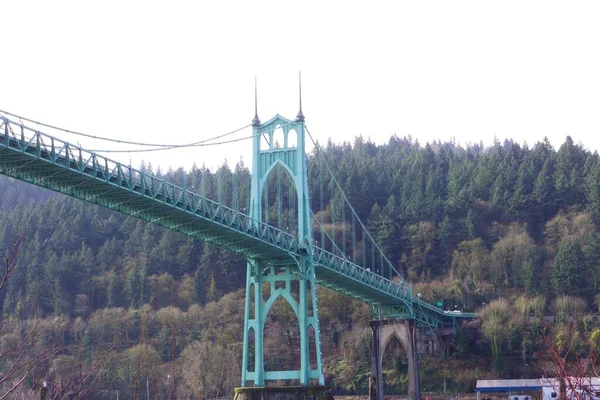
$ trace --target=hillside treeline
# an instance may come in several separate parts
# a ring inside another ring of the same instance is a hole
[[[334,144],[329,142],[308,158],[312,207],[318,210],[323,200],[326,215],[338,199],[316,178],[324,160],[334,172],[351,204],[390,260],[429,302],[443,301],[445,306],[473,310],[498,298],[525,294],[528,298],[544,297],[547,313],[552,313],[553,299],[566,295],[579,296],[590,312],[594,311],[600,276],[600,248],[598,242],[598,223],[600,219],[600,158],[569,138],[556,150],[545,140],[530,147],[507,141],[486,148],[482,145],[460,147],[453,143],[434,143],[423,146],[409,138],[393,137],[383,146],[358,137],[353,143]],[[0,177],[0,244],[6,248],[24,231],[26,235],[24,250],[6,288],[0,294],[0,308],[4,320],[15,324],[27,321],[58,318],[68,324],[81,324],[65,340],[72,346],[93,350],[118,339],[121,352],[141,343],[142,313],[196,313],[189,321],[199,324],[194,328],[164,324],[146,332],[159,363],[183,359],[187,346],[213,343],[216,337],[205,324],[218,324],[229,339],[221,344],[239,358],[242,331],[237,321],[243,313],[241,297],[229,316],[203,311],[239,293],[245,282],[245,261],[240,256],[166,229],[4,177]],[[350,392],[364,390],[368,373],[368,309],[359,303],[344,301],[340,294],[321,295],[319,308],[326,339],[324,355],[329,362],[330,380],[335,376],[341,391]],[[140,168],[243,211],[248,203],[250,172],[241,161],[232,168],[226,164],[213,171],[201,168],[162,171],[144,163]],[[123,323],[124,334],[95,328],[93,323],[110,311],[120,318],[131,318],[132,329]],[[297,338],[283,327],[290,325],[289,310],[284,305],[274,309],[271,327],[292,342]],[[276,221],[281,204],[269,200],[269,219]],[[269,194],[277,194],[276,179],[270,179]],[[176,328],[182,331],[174,346],[170,338]],[[395,365],[399,383],[405,371],[401,365]],[[286,346],[274,339],[271,346]],[[293,353],[283,362],[293,363]],[[480,356],[490,358],[482,349]]]

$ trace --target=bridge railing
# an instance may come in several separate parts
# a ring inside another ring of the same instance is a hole
[[[315,154],[308,166],[308,170],[314,181],[312,185],[315,196],[311,205],[311,210],[313,214],[314,235],[319,246],[327,251],[358,265],[392,282],[404,282],[403,273],[387,257],[375,238],[370,233],[358,212],[354,208],[345,192],[347,190],[352,193],[355,199],[359,198],[363,189],[357,181],[350,176],[335,163],[340,159],[335,153],[326,154],[325,150],[315,141],[306,127],[307,132],[315,147]],[[341,182],[346,182],[344,186]]]
[[[29,127],[21,123],[17,123],[4,116],[0,116],[0,142],[3,146],[47,163],[74,171],[80,174],[106,183],[179,209],[188,213],[204,217],[229,228],[282,248],[294,255],[298,252],[298,242],[296,237],[270,225],[256,220],[247,215],[157,177],[90,151]],[[41,184],[52,179],[54,174],[43,177],[36,183]],[[12,166],[16,171],[20,166]]]
[[[293,257],[299,254],[300,246],[295,236],[268,224],[258,221],[243,213],[150,174],[136,169],[27,126],[0,115],[0,168],[4,174],[15,177],[68,194],[72,188],[84,184],[86,179],[72,179],[76,177],[86,177],[164,204],[189,214],[194,215],[254,238],[286,252]],[[380,264],[375,263],[359,265],[351,260],[338,248],[333,249],[342,255],[335,254],[317,246],[312,246],[315,263],[345,276],[361,285],[367,285],[379,292],[391,295],[412,309],[414,302],[419,307],[430,312],[447,314],[427,303],[414,298],[412,289],[379,250]],[[26,178],[18,170],[36,170],[35,178]],[[66,169],[77,173],[67,180],[59,173]],[[379,266],[389,263],[388,274]],[[103,187],[98,193],[106,193]],[[138,211],[128,213],[134,216]],[[363,260],[367,252],[363,251]],[[89,197],[84,198],[91,201]]]
[[[253,219],[247,215],[157,177],[65,141],[0,115],[0,142],[6,147],[53,165],[72,170],[79,174],[166,204],[192,214],[204,217],[232,229],[246,234],[273,245],[281,247],[293,254],[297,254],[299,245],[296,237],[273,226]],[[381,271],[358,265],[347,258],[314,246],[315,261],[351,278],[403,299],[412,298],[412,288],[403,279],[397,282],[382,275]],[[52,179],[52,175],[40,178],[39,183]]]
[[[380,291],[397,298],[409,302],[413,296],[412,287],[406,281],[402,280],[395,282],[384,277],[366,268],[351,262],[345,258],[334,254],[323,249],[317,246],[313,246],[313,259],[315,263],[345,275],[359,283],[368,285]]]

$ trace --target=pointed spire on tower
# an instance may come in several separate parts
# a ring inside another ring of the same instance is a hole
[[[257,126],[255,125],[260,125],[260,121],[258,116],[257,113],[257,80],[255,75],[255,115],[252,121],[252,125]]]
[[[305,118],[302,111],[302,104],[301,85],[301,71],[299,71],[299,112],[296,117],[296,121],[303,122],[305,121]]]

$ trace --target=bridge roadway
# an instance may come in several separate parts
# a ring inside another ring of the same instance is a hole
[[[68,143],[57,138],[38,132],[0,116],[0,174],[33,184],[117,211],[214,244],[241,254],[246,258],[271,262],[281,265],[297,265],[297,261],[302,252],[310,251],[309,244],[298,243],[295,237],[269,225],[255,220],[240,212],[153,176]],[[383,318],[414,318],[421,324],[439,328],[442,323],[464,318],[473,318],[475,314],[446,312],[413,296],[411,285],[404,281],[394,282],[345,259],[313,245],[312,250],[318,284],[344,293],[375,307]]]

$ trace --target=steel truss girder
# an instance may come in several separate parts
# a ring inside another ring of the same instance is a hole
[[[144,205],[149,200],[153,203],[162,202],[163,208],[170,208],[172,215],[155,215],[149,218],[158,218],[157,223],[171,229],[178,224],[177,230],[187,234],[200,231],[186,229],[185,217],[191,220],[206,220],[208,228],[214,227],[222,233],[215,238],[215,243],[227,247],[228,242],[232,242],[231,250],[244,253],[247,249],[252,256],[294,261],[298,246],[296,238],[277,229],[252,219],[232,209],[178,187],[170,183],[77,147],[42,133],[23,130],[23,138],[14,132],[21,132],[21,126],[2,117],[4,128],[16,126],[16,129],[0,130],[0,167],[4,174],[66,194],[129,214],[142,215],[149,207]],[[175,224],[168,220],[183,212],[182,219]],[[249,249],[257,245],[264,250],[252,253]],[[19,170],[26,167],[34,167],[30,172]],[[209,235],[201,235],[204,240],[211,241]],[[149,216],[142,217],[148,220]]]
[[[476,314],[447,313],[440,309],[413,297],[412,288],[404,281],[394,282],[347,260],[308,243],[299,244],[297,238],[228,207],[186,190],[164,180],[26,127],[0,116],[0,173],[27,182],[118,211],[220,246],[241,254],[246,258],[289,265],[294,264],[308,251],[312,256],[317,280],[320,284],[342,292],[373,305],[394,304],[408,309],[415,318],[427,324],[434,323],[436,316],[439,320],[454,321],[463,318],[475,318]],[[274,160],[290,164],[292,159],[303,153],[295,151],[294,156],[284,157],[268,155]],[[274,125],[283,121],[272,120],[268,123]],[[282,150],[270,151],[277,156]],[[298,171],[297,167],[291,166],[289,170]]]

